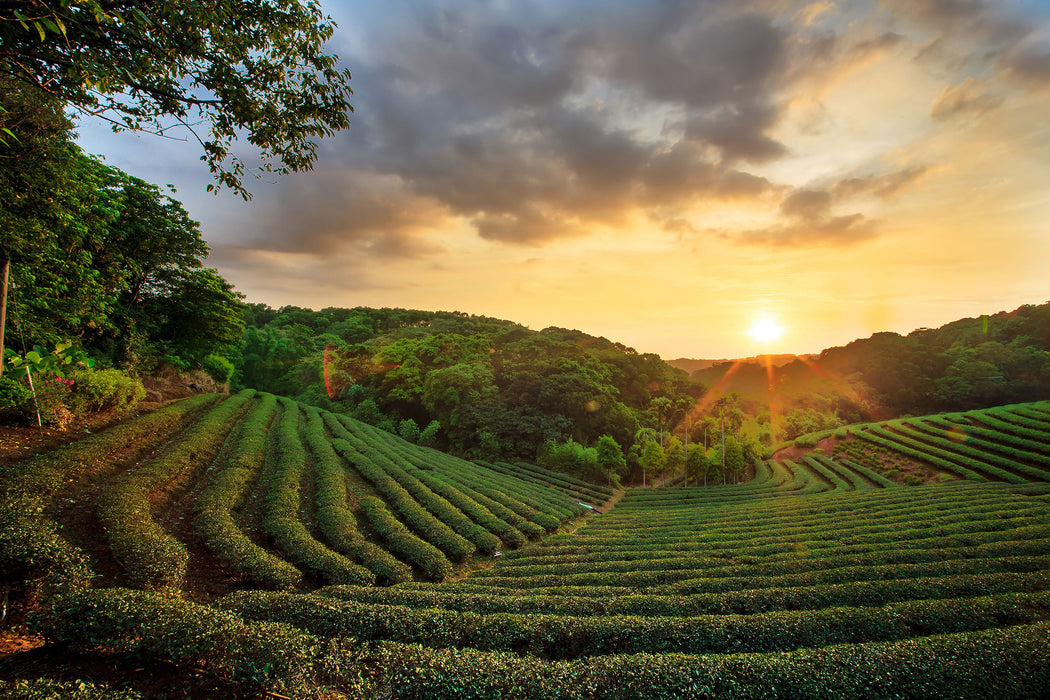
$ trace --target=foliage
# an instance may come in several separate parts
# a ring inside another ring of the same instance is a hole
[[[218,384],[225,384],[229,382],[235,370],[233,364],[227,358],[220,355],[212,354],[208,354],[203,360],[200,367]]]
[[[112,408],[122,412],[131,408],[147,394],[141,382],[116,369],[100,369],[88,371],[77,371],[71,375],[72,387],[71,409],[78,414]]]
[[[19,381],[13,378],[8,374],[0,375],[0,417],[13,417],[23,415],[25,411],[31,410],[30,406],[33,398],[31,391]]]
[[[446,447],[457,453],[485,459],[535,459],[543,444],[574,442],[590,450],[604,434],[628,450],[641,423],[670,427],[681,420],[703,390],[654,355],[640,354],[622,345],[574,331],[550,327],[538,333],[506,321],[457,313],[365,308],[308,310],[296,307],[273,309],[256,303],[243,311],[246,328],[237,365],[236,383],[310,401],[312,386],[321,386],[322,355],[329,398],[354,418],[394,432],[407,419],[421,427],[420,444]],[[588,478],[607,482],[609,474],[591,466]],[[654,398],[666,399],[658,412],[650,409]]]
[[[337,67],[337,58],[322,51],[335,26],[315,2],[224,2],[207,5],[171,1],[102,3],[95,0],[49,3],[28,0],[5,3],[0,10],[0,80],[47,93],[76,110],[112,120],[114,128],[163,132],[174,124],[207,123],[208,134],[194,134],[219,185],[248,196],[242,181],[245,165],[231,150],[237,138],[244,138],[259,153],[263,171],[281,173],[309,169],[317,155],[314,137],[326,136],[349,125],[349,71]]]
[[[161,193],[160,189],[84,155],[71,145],[64,176],[68,182],[62,200],[49,205],[59,223],[49,229],[48,236],[30,240],[12,263],[12,289],[8,321],[28,341],[53,343],[62,338],[75,338],[79,347],[123,365],[147,365],[168,355],[198,366],[208,354],[240,341],[240,297],[215,271],[201,267],[209,249],[201,238],[198,224],[191,220],[178,202]]]

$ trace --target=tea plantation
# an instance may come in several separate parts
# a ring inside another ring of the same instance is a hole
[[[752,479],[735,487],[631,489],[624,494],[525,464],[473,463],[420,447],[344,417],[250,390],[231,397],[203,396],[179,402],[3,471],[0,562],[14,608],[29,610],[27,628],[61,656],[81,660],[79,677],[17,666],[17,653],[0,664],[0,693],[16,697],[241,696],[423,698],[663,698],[958,697],[1039,698],[1050,692],[1050,402],[852,426],[825,438],[819,449],[756,462]],[[142,679],[158,671],[170,679],[163,694]]]

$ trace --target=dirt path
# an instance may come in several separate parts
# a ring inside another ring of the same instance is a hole
[[[613,509],[618,502],[622,499],[626,492],[626,490],[621,488],[614,493],[607,501],[595,509],[600,513],[605,513]]]

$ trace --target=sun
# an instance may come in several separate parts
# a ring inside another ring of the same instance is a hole
[[[765,343],[780,338],[783,332],[783,328],[772,318],[768,316],[764,316],[755,319],[749,331],[749,333],[755,341]]]

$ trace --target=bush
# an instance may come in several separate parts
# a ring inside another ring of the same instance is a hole
[[[28,388],[24,386],[18,381],[6,374],[0,376],[0,418],[21,418],[27,411],[32,413],[32,395]]]
[[[50,641],[61,644],[75,651],[107,651],[150,662],[162,661],[198,667],[208,673],[230,680],[256,692],[242,695],[256,697],[263,688],[291,692],[304,689],[318,656],[318,639],[287,626],[269,623],[246,623],[235,616],[210,607],[150,592],[116,588],[65,595],[31,619],[31,625]]]
[[[228,359],[222,356],[214,354],[209,354],[203,360],[200,367],[218,384],[225,384],[229,382],[234,372],[234,366]]]
[[[92,411],[98,411],[109,408],[120,410],[130,409],[145,396],[145,390],[141,382],[115,369],[77,371],[71,375],[72,382],[72,391],[68,404],[76,416]]]

